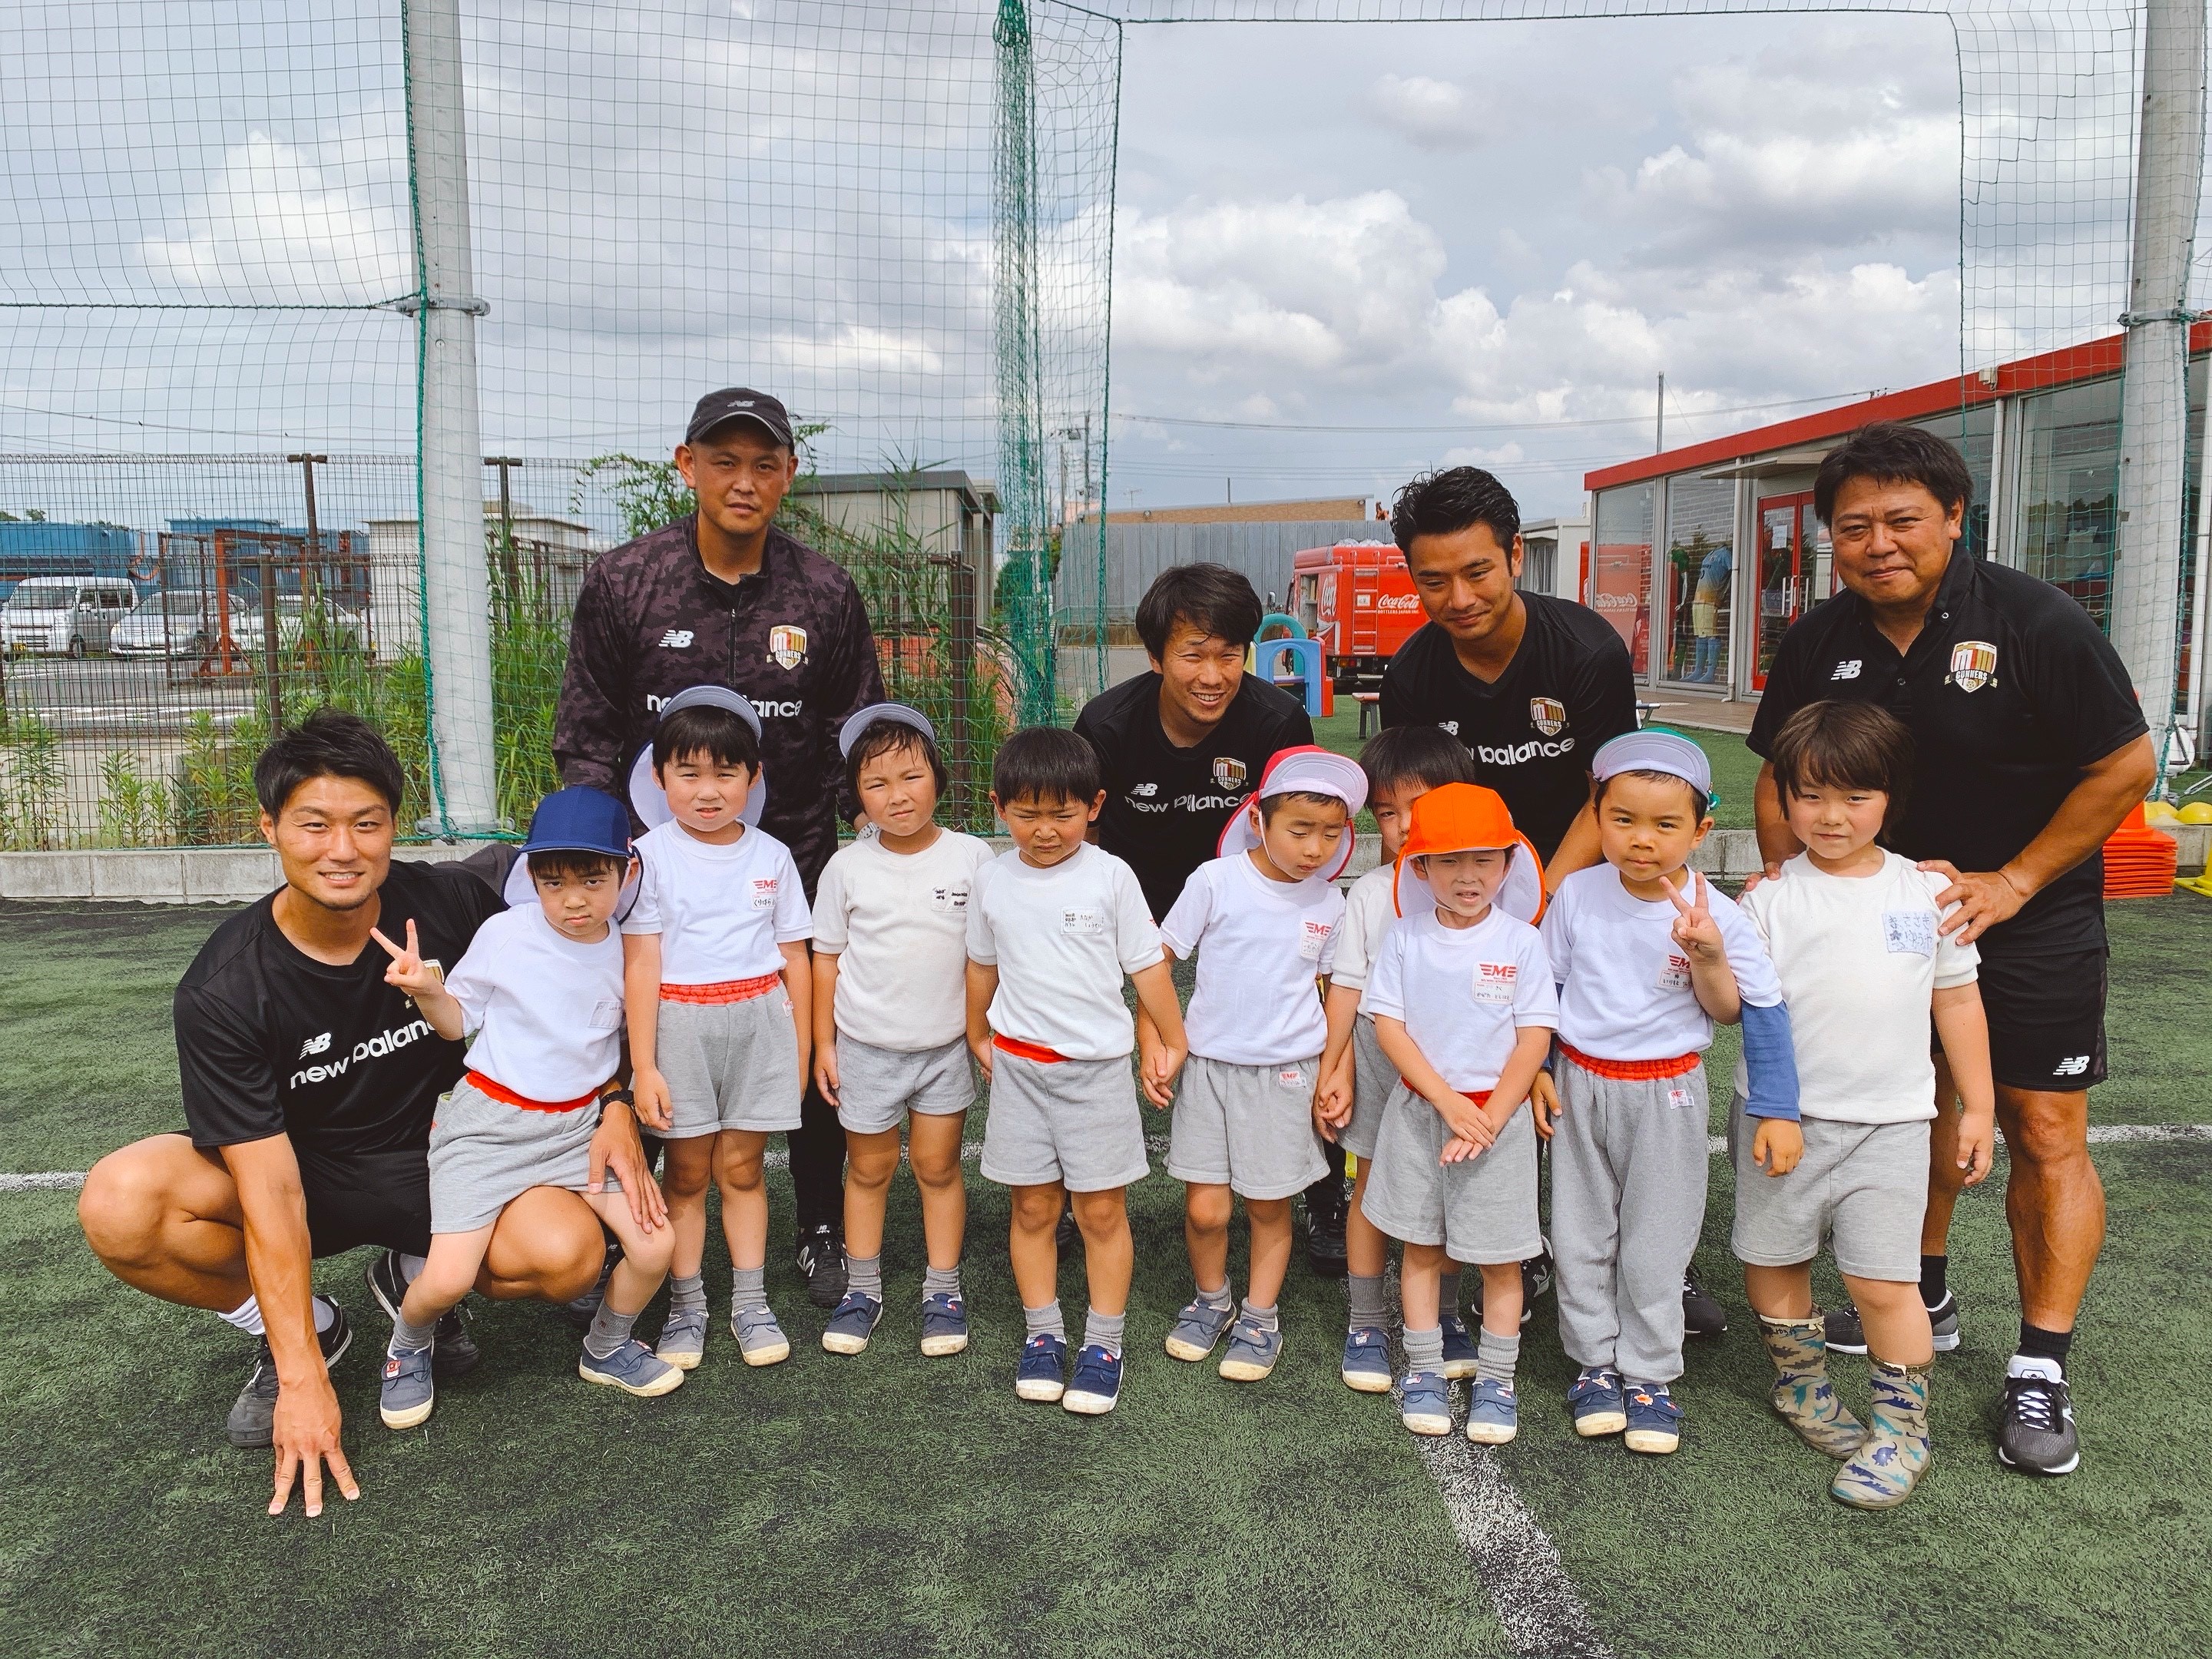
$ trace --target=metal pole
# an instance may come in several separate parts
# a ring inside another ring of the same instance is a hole
[[[508,596],[512,599],[519,592],[520,580],[519,563],[513,526],[514,520],[511,491],[511,469],[522,464],[520,457],[486,458],[484,465],[497,469],[501,532],[499,548],[501,574]]]
[[[259,545],[257,560],[260,588],[260,605],[263,629],[263,667],[267,689],[271,737],[284,729],[283,700],[279,669],[279,638],[280,619],[276,594],[277,563],[274,545],[265,542]]]
[[[484,540],[475,319],[489,308],[473,291],[465,146],[462,53],[458,0],[403,0],[408,122],[419,291],[416,297],[419,354],[418,482],[424,634],[430,693],[433,776],[436,799],[425,824],[447,838],[484,836],[501,830],[497,807],[488,577]]]
[[[2212,461],[2212,360],[2207,360],[2208,394],[2197,452],[2198,509],[2195,536],[2195,564],[2191,616],[2193,619],[2191,673],[2182,718],[2186,729],[2195,735],[2199,759],[2206,753],[2207,693],[2212,688],[2212,638],[2208,638],[2208,628],[2212,626],[2212,473],[2207,471]]]
[[[320,543],[313,468],[317,464],[328,461],[327,455],[301,453],[287,456],[288,460],[302,467],[307,542],[307,557],[302,562],[302,606],[304,614],[314,590],[308,586],[310,568],[319,564],[322,550]]]
[[[1658,374],[1655,425],[1655,453],[1664,453],[1664,401],[1665,377],[1663,372]]]
[[[2205,25],[2204,0],[2146,0],[2143,72],[2129,307],[2120,320],[2126,330],[2122,393],[2118,546],[2111,622],[2112,640],[2128,669],[2163,762],[2170,743],[2175,708],[2187,418],[2187,285],[2203,170]]]

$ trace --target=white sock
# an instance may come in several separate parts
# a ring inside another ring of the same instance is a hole
[[[399,1267],[404,1281],[410,1283],[427,1267],[427,1256],[410,1255],[402,1253],[399,1257]]]
[[[316,1332],[319,1334],[329,1330],[335,1321],[337,1310],[336,1304],[324,1296],[317,1295],[311,1297],[311,1306],[313,1310]]]
[[[227,1323],[251,1336],[259,1337],[265,1334],[265,1328],[256,1296],[250,1296],[235,1309],[227,1313],[221,1313],[217,1316]]]

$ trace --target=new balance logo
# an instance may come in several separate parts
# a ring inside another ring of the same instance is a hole
[[[1831,681],[1841,681],[1855,679],[1860,677],[1863,668],[1863,659],[1848,659],[1836,664],[1831,674]]]
[[[312,1054],[319,1054],[328,1050],[332,1042],[332,1034],[327,1031],[303,1041],[298,1057],[303,1059]]]
[[[2063,1058],[2053,1067],[2053,1075],[2060,1077],[2073,1077],[2086,1074],[2091,1058],[2087,1054]]]
[[[1132,787],[1130,793],[1133,795],[1144,797],[1151,797],[1156,795],[1158,789],[1158,783],[1147,781],[1136,784]]]
[[[672,629],[664,632],[658,643],[660,647],[672,648],[689,647],[693,642],[696,635],[692,630]]]

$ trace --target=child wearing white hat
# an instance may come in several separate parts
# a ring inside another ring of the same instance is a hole
[[[1230,1340],[1218,1372],[1229,1381],[1258,1381],[1271,1374],[1284,1346],[1277,1304],[1291,1248],[1291,1200],[1328,1170],[1312,1116],[1328,1032],[1319,988],[1329,973],[1346,901],[1333,883],[1351,860],[1352,819],[1366,799],[1366,778],[1356,762],[1310,744],[1280,750],[1270,760],[1253,801],[1224,829],[1219,857],[1197,868],[1161,925],[1162,939],[1181,958],[1198,955],[1196,987],[1187,1019],[1190,1054],[1175,1112],[1167,1170],[1187,1184],[1186,1235],[1198,1294],[1181,1312],[1164,1345],[1170,1356],[1194,1364],[1208,1358],[1226,1331]],[[1251,1233],[1249,1282],[1241,1316],[1237,1315],[1227,1279],[1228,1230],[1237,1196],[1243,1198]]]

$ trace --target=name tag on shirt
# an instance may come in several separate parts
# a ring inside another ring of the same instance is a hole
[[[775,907],[779,878],[761,878],[751,880],[751,908],[757,910],[771,910]]]
[[[602,1000],[595,1002],[591,1018],[591,1029],[605,1030],[619,1029],[623,1023],[625,1007],[620,1000]]]
[[[1305,1082],[1301,1067],[1291,1066],[1279,1069],[1278,1077],[1279,1085],[1285,1089],[1298,1089],[1304,1087]]]
[[[1303,923],[1303,934],[1300,949],[1301,959],[1317,962],[1333,930],[1333,925],[1308,921]]]
[[[967,907],[970,890],[963,887],[936,887],[932,890],[931,905],[933,910],[940,914],[952,914],[963,913]]]
[[[1937,916],[1931,911],[1922,910],[1884,911],[1883,926],[1887,952],[1932,956],[1936,949]]]
[[[1663,991],[1675,991],[1691,989],[1692,982],[1690,960],[1686,955],[1670,951],[1663,960],[1655,982],[1655,988]]]
[[[1062,927],[1063,934],[1072,936],[1097,936],[1104,932],[1104,920],[1100,911],[1087,908],[1077,909],[1063,910]]]
[[[1472,991],[1474,1000],[1480,1004],[1496,1006],[1510,1006],[1514,1000],[1517,979],[1517,963],[1478,963],[1474,969]]]

